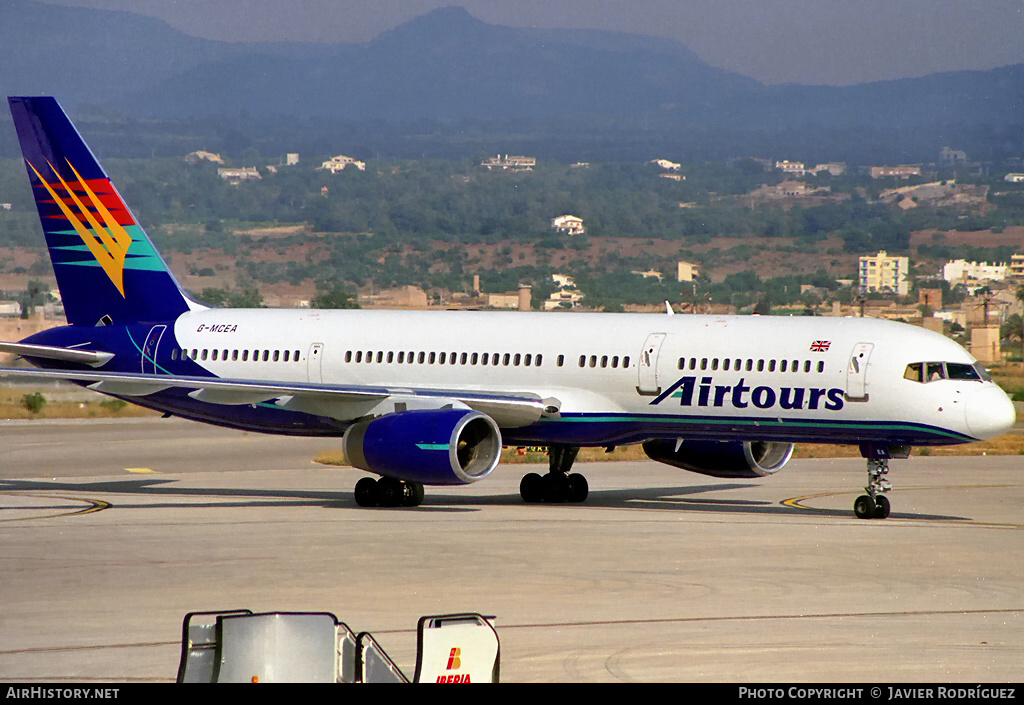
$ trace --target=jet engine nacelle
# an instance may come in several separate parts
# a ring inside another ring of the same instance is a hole
[[[695,472],[719,478],[749,478],[762,477],[773,474],[782,468],[790,459],[794,444],[775,442],[695,441],[686,440],[676,449],[676,440],[655,439],[643,443],[643,449],[651,459]]]
[[[416,410],[391,413],[366,421],[359,422],[347,429],[343,439],[343,449],[348,462],[361,469],[384,476],[431,485],[452,485],[472,483],[488,475],[498,463],[502,446],[500,431],[492,418],[480,412],[463,409]]]

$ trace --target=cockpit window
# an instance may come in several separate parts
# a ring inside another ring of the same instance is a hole
[[[931,382],[943,379],[981,381],[992,381],[980,363],[973,364],[933,362],[908,363],[904,373],[904,378],[911,381],[924,382]]]
[[[973,365],[957,363],[947,363],[946,366],[949,379],[960,380],[980,380],[978,373]]]

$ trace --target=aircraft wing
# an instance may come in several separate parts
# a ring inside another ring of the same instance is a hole
[[[365,416],[415,409],[437,409],[449,406],[464,406],[489,415],[501,427],[526,426],[538,420],[544,412],[545,404],[539,395],[527,392],[501,392],[470,390],[414,388],[360,385],[339,385],[299,382],[281,382],[151,374],[16,368],[0,368],[0,377],[47,379],[63,379],[87,384],[90,389],[115,396],[142,397],[172,388],[190,389],[189,395],[198,400],[214,404],[239,405],[272,402],[282,407],[349,421]]]

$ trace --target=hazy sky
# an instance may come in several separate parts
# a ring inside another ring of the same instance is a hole
[[[50,3],[127,10],[157,17],[192,35],[229,41],[290,40],[325,42],[365,42],[384,31],[438,7],[460,5],[486,23],[521,27],[609,29],[675,39],[688,46],[709,64],[771,83],[846,84],[928,74],[947,70],[986,69],[1024,61],[1024,0],[46,0]]]

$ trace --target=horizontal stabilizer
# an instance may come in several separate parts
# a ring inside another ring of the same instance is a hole
[[[113,353],[87,350],[71,349],[60,347],[20,343],[0,342],[0,353],[14,354],[19,356],[55,360],[88,365],[95,367],[101,366],[113,358]]]

